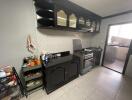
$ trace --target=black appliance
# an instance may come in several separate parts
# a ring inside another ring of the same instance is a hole
[[[80,74],[82,75],[88,72],[89,70],[90,72],[90,68],[91,70],[94,65],[95,64],[93,55],[93,51],[90,49],[83,49],[81,50],[77,51],[79,50],[75,51],[74,50],[74,55],[78,57],[79,57],[80,61]]]
[[[80,39],[74,39],[73,42],[73,50],[74,52],[72,53],[80,59],[80,64],[79,71],[81,75],[85,74],[86,73],[96,65],[99,65],[100,61],[101,53],[102,49],[93,47],[86,48],[82,48],[82,44]]]
[[[102,48],[100,47],[89,47],[89,50],[90,48],[93,52],[93,56],[95,60],[95,64],[96,66],[100,65],[100,61],[102,53]]]

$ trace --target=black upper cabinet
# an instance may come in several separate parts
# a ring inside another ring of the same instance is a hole
[[[40,9],[36,12],[40,17],[50,18],[54,18],[54,13],[55,12],[46,10]]]
[[[73,13],[69,15],[69,25],[67,25],[71,28],[77,28],[77,16]]]
[[[58,10],[60,11],[56,11],[56,25],[58,26],[67,27],[68,25],[68,21],[67,23],[68,17],[67,13],[63,10]]]
[[[36,8],[37,20],[38,27],[52,27],[50,26],[55,27],[55,22],[54,18],[55,20],[54,13],[55,15],[54,8],[55,10],[54,4],[52,0],[35,0],[35,3],[34,4]]]
[[[54,24],[54,22],[55,24],[54,19],[45,18],[41,18],[37,20],[38,26],[39,27],[48,27],[52,26],[52,27],[56,25]]]
[[[75,31],[87,32],[96,33],[100,31],[100,29],[101,17],[79,6],[67,0],[33,0],[35,1],[34,3],[36,8],[37,20],[38,24],[38,28],[43,27],[41,28],[50,27],[60,29],[70,30]]]
[[[36,2],[34,3],[36,7],[49,10],[54,10],[54,2],[51,0],[33,0]]]

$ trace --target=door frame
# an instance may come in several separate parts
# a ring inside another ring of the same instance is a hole
[[[126,58],[125,63],[123,67],[123,71],[121,72],[117,72],[119,71],[114,70],[103,65],[104,63],[105,56],[107,43],[108,40],[110,27],[114,25],[119,25],[132,23],[132,21],[128,21],[130,22],[123,22],[119,23],[111,24],[108,25],[107,30],[105,42],[104,50],[101,64],[102,66],[109,69],[119,73],[125,75],[125,71],[126,73],[127,66],[131,52],[130,51],[130,47],[132,47],[132,39],[131,41],[128,52]]]
[[[132,39],[131,41],[128,52],[126,58],[123,70],[122,74],[123,73],[124,76],[127,68],[127,66],[131,53],[132,43]]]

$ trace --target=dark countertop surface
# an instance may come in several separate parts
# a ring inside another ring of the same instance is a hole
[[[63,57],[58,57],[54,59],[48,60],[50,61],[46,64],[45,65],[43,60],[43,66],[44,64],[45,68],[48,68],[56,65],[59,64],[70,61],[73,59],[73,56],[71,55]]]

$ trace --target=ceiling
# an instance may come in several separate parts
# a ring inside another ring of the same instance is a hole
[[[87,9],[92,12],[97,14],[98,15],[102,16],[100,17],[105,17],[111,15],[124,12],[130,10],[132,10],[132,0],[68,0],[82,7]]]

